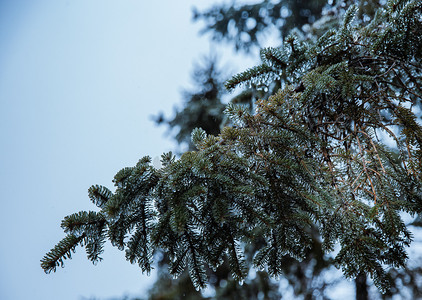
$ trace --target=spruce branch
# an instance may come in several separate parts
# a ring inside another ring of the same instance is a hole
[[[149,229],[140,227],[136,231],[132,236],[129,241],[127,245],[126,254],[126,259],[131,263],[137,263],[141,267],[142,271],[147,273],[149,275],[151,271],[152,267],[151,268],[152,254],[149,238],[147,231]]]
[[[270,74],[273,72],[273,68],[265,64],[264,64],[254,67],[251,68],[246,71],[241,73],[234,76],[229,80],[225,83],[225,87],[230,91],[243,84],[250,84],[250,85],[264,82],[265,76],[266,75]]]
[[[87,211],[83,211],[70,215],[64,218],[60,226],[64,229],[64,232],[69,234],[80,235],[84,233],[88,236],[94,235],[103,228],[106,222],[105,218],[103,214],[92,211],[86,212]]]
[[[285,58],[282,52],[279,48],[267,47],[269,48],[265,48],[261,49],[260,54],[262,62],[267,65],[270,66],[274,67],[278,69],[282,69],[287,67],[287,63],[285,62]]]
[[[52,249],[45,255],[41,261],[41,266],[45,273],[50,273],[51,271],[55,272],[58,266],[64,266],[64,260],[71,257],[71,253],[74,252],[77,245],[82,243],[85,237],[85,235],[76,236],[72,234],[69,234],[64,238]]]
[[[98,185],[94,185],[90,187],[88,191],[88,195],[91,200],[97,207],[102,208],[103,208],[105,204],[109,201],[112,195],[112,192],[107,188],[103,186]]]

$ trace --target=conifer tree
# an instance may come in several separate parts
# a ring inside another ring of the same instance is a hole
[[[284,24],[280,31],[282,38],[289,28],[289,22],[276,22],[277,19],[264,23],[260,16],[272,16],[275,6],[267,1],[263,1],[253,5],[214,6],[211,10],[201,13],[196,13],[196,19],[206,19],[206,27],[204,31],[216,31],[211,33],[215,41],[233,42],[237,50],[249,50],[252,45],[259,44],[257,37],[268,29],[278,24]],[[329,1],[322,10],[322,17],[313,24],[309,25],[300,22],[300,17],[307,8],[299,5],[289,5],[288,1],[279,1],[276,8],[276,14],[282,6],[287,11],[290,19],[295,21],[290,23],[296,24],[295,32],[303,39],[314,39],[320,36],[337,24],[339,17],[343,16],[348,6],[355,4],[358,8],[354,23],[366,24],[372,20],[377,10],[386,1],[372,0],[365,1],[349,0],[342,1]],[[319,283],[322,289],[318,291],[318,295],[324,295],[324,289],[334,283],[325,282],[325,276],[317,275],[328,271],[332,263],[323,256],[319,255],[320,246],[317,237],[315,246],[306,257],[314,257],[310,260],[299,262],[291,260],[283,264],[285,268],[284,273],[285,277],[289,278],[289,282],[293,287],[296,295],[302,295],[305,299],[313,294],[315,287],[315,282]],[[391,269],[389,273],[391,285],[396,285],[390,292],[387,297],[393,297],[392,290],[394,294],[411,295],[409,299],[413,299],[422,296],[422,288],[421,281],[416,278],[422,278],[422,273],[416,262],[402,270]],[[261,85],[250,84],[250,88],[237,97],[233,98],[232,102],[238,102],[247,104],[252,108],[253,101],[258,97],[265,97],[278,89],[279,85],[276,80],[272,85],[265,87],[266,93],[264,93]],[[356,294],[368,294],[369,286],[366,282],[366,275],[360,274],[356,283]],[[237,20],[236,17],[240,19],[247,15],[249,19],[257,18],[253,24],[260,24],[259,29],[250,34],[245,20]],[[248,43],[239,43],[240,34],[250,36],[252,41]],[[228,22],[234,22],[236,28],[229,30]],[[313,274],[311,278],[304,276],[305,272]],[[313,19],[314,15],[304,14]],[[421,226],[414,221],[413,226]],[[316,7],[315,3],[307,3]],[[258,10],[260,15],[255,15]],[[294,272],[288,273],[289,269]],[[318,262],[314,263],[316,257]],[[320,267],[314,269],[315,265]],[[231,12],[225,14],[221,12]]]
[[[274,29],[279,32],[281,36],[285,36],[292,28],[301,28],[302,25],[312,23],[320,17],[327,0],[314,0],[310,1],[298,0],[287,0],[275,1],[265,0],[254,4],[239,4],[235,2],[228,4],[217,4],[207,10],[201,12],[194,8],[194,20],[197,21],[201,20],[205,22],[205,27],[201,33],[210,33],[213,40],[220,42],[225,41],[233,44],[237,50],[249,51],[251,47],[259,45],[260,36],[266,34],[270,29]]]
[[[418,122],[418,111],[421,107],[421,29],[422,2],[415,0],[390,0],[380,8],[370,22],[353,23],[358,7],[350,6],[337,30],[330,30],[317,39],[303,40],[291,34],[280,48],[268,48],[261,51],[262,64],[233,77],[225,86],[230,89],[240,85],[268,86],[279,80],[281,88],[267,99],[258,100],[255,113],[242,106],[228,105],[226,112],[234,124],[224,128],[219,136],[209,135],[199,128],[193,131],[192,140],[198,151],[185,152],[178,160],[170,153],[162,155],[163,168],[158,170],[151,166],[149,157],[142,158],[135,167],[122,169],[113,179],[117,189],[113,192],[102,186],[93,186],[89,191],[90,198],[100,209],[96,212],[80,212],[67,217],[62,221],[62,227],[68,235],[42,259],[42,266],[46,272],[52,272],[79,245],[85,246],[90,260],[99,261],[105,238],[126,252],[127,259],[147,272],[151,269],[151,257],[158,248],[165,251],[170,257],[170,273],[177,276],[187,269],[195,288],[204,287],[207,281],[206,268],[215,269],[227,258],[233,278],[240,281],[245,279],[249,268],[264,269],[272,276],[283,276],[283,258],[304,259],[313,242],[311,232],[316,228],[322,240],[322,251],[329,253],[339,248],[334,261],[347,278],[355,278],[362,274],[368,274],[382,292],[388,292],[390,285],[386,270],[390,267],[404,267],[407,257],[406,248],[411,242],[411,234],[400,213],[419,214],[422,208],[421,174],[422,160],[422,128]],[[249,244],[261,245],[254,251],[253,266],[246,264],[244,246]],[[394,145],[388,145],[382,135],[389,135]]]
[[[203,128],[207,132],[214,135],[219,134],[221,125],[223,118],[223,113],[225,106],[222,102],[222,97],[225,91],[224,86],[224,82],[222,72],[218,66],[218,59],[214,56],[204,58],[202,64],[197,64],[192,75],[195,87],[198,87],[198,91],[190,91],[186,90],[182,93],[185,100],[184,106],[182,110],[175,110],[175,116],[169,120],[161,113],[155,118],[156,124],[166,124],[172,129],[176,128],[177,132],[174,139],[180,144],[187,144],[189,150],[194,150],[195,148],[191,141],[191,132],[198,127]]]

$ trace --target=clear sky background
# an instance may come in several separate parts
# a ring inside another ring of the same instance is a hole
[[[112,188],[112,179],[115,173],[125,166],[133,166],[144,154],[154,157],[175,149],[175,145],[165,133],[166,127],[156,127],[150,117],[162,111],[170,115],[175,105],[181,102],[180,89],[190,87],[192,64],[210,51],[209,37],[197,35],[202,25],[192,23],[191,6],[205,8],[216,1],[174,0],[153,1],[133,0],[107,1],[101,0],[1,0],[0,5],[0,194],[1,207],[0,214],[0,300],[39,299],[60,299],[65,300],[119,297],[125,294],[141,295],[155,278],[142,275],[138,266],[125,262],[124,253],[107,245],[103,255],[104,261],[95,266],[87,259],[83,248],[79,248],[71,261],[66,261],[66,267],[48,275],[40,269],[40,260],[64,235],[59,225],[63,217],[81,210],[96,210],[95,206],[88,200],[87,191],[92,184],[101,184]]]

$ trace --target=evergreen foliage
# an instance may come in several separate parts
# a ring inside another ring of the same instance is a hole
[[[203,128],[210,134],[217,135],[220,131],[220,125],[223,120],[223,111],[225,106],[222,102],[222,98],[224,91],[224,85],[222,72],[219,68],[217,59],[213,56],[204,58],[202,64],[197,64],[192,75],[195,85],[199,87],[199,91],[184,91],[183,95],[185,99],[184,109],[175,111],[175,116],[171,119],[166,119],[162,113],[155,118],[156,124],[161,124],[166,123],[172,129],[177,128],[178,130],[175,136],[176,141],[180,144],[187,144],[190,151],[195,149],[190,138],[191,132],[197,127]]]
[[[192,130],[197,127],[203,128],[207,133],[218,134],[223,124],[228,122],[227,117],[221,116],[224,106],[221,101],[221,97],[215,97],[215,95],[223,95],[224,89],[222,78],[223,74],[217,67],[217,61],[214,57],[205,59],[201,65],[196,65],[193,78],[198,88],[197,92],[184,92],[185,100],[184,109],[176,112],[176,116],[170,120],[165,121],[170,128],[179,130],[175,137],[178,142],[182,144],[188,143],[190,149],[196,149],[194,145],[196,141],[192,141],[191,134]],[[207,267],[206,273],[209,280],[209,288],[215,291],[215,297],[219,299],[231,299],[236,298],[259,299],[259,295],[263,294],[266,299],[279,299],[278,285],[271,281],[267,272],[259,272],[255,278],[247,278],[241,286],[231,277],[229,263],[227,259],[214,271]],[[164,253],[159,252],[155,256],[155,262],[157,266],[158,278],[149,293],[148,299],[175,299],[179,298],[208,299],[195,290],[189,278],[189,274],[185,271],[176,279],[168,275],[169,257]],[[247,91],[245,101],[252,107],[252,102]],[[232,102],[242,103],[242,99],[232,99]],[[252,257],[248,257],[246,262],[250,265]],[[162,114],[159,118],[164,121]]]
[[[43,258],[41,265],[46,272],[54,271],[78,244],[85,246],[90,260],[99,261],[105,237],[121,250],[126,249],[126,258],[148,272],[151,268],[153,251],[161,250],[169,255],[169,272],[178,277],[186,268],[196,289],[203,288],[207,282],[207,268],[216,269],[227,259],[233,279],[243,281],[251,265],[247,263],[247,245],[255,245],[253,252],[253,267],[275,277],[282,276],[286,257],[302,261],[315,246],[315,230],[324,254],[339,249],[334,261],[347,278],[355,278],[361,273],[370,275],[379,289],[386,293],[391,283],[387,272],[390,267],[405,267],[407,257],[406,248],[411,243],[412,235],[401,217],[401,213],[420,214],[422,210],[422,128],[420,124],[422,66],[421,62],[422,2],[418,0],[390,0],[379,8],[371,22],[355,21],[359,6],[350,6],[337,30],[330,30],[318,38],[305,40],[294,34],[288,36],[281,48],[268,48],[261,51],[262,64],[235,76],[225,84],[228,90],[240,85],[267,88],[276,81],[282,87],[270,97],[256,102],[256,111],[251,112],[247,107],[231,104],[224,110],[234,126],[224,128],[217,137],[199,129],[192,130],[192,140],[198,151],[185,152],[178,160],[170,153],[162,156],[163,169],[154,169],[146,156],[135,167],[122,169],[115,177],[116,192],[94,185],[89,191],[90,198],[99,208],[100,212],[81,212],[67,217],[61,222],[67,236]]]
[[[259,41],[260,35],[264,34],[272,28],[284,36],[293,28],[301,28],[302,25],[312,23],[320,17],[322,10],[327,0],[315,0],[311,1],[297,0],[289,0],[273,1],[265,0],[255,4],[247,4],[241,5],[234,3],[227,5],[216,5],[206,11],[202,12],[194,9],[194,20],[201,20],[205,22],[205,27],[202,32],[210,32],[214,41],[225,41],[234,43],[236,50],[244,50],[249,51],[252,46],[259,45]]]

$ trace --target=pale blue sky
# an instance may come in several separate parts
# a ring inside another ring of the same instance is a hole
[[[180,90],[189,85],[193,62],[209,52],[210,45],[207,37],[198,36],[200,25],[191,23],[191,6],[207,7],[215,1],[167,1],[31,0],[2,0],[0,4],[0,158],[1,239],[0,252],[0,300],[39,299],[58,299],[69,300],[93,297],[104,298],[129,294],[140,294],[151,280],[142,274],[139,268],[126,262],[123,253],[107,245],[103,261],[95,267],[87,259],[83,248],[79,248],[71,261],[66,261],[66,267],[48,275],[43,273],[39,261],[64,235],[60,227],[61,218],[77,211],[95,209],[87,197],[87,190],[91,184],[101,184],[111,187],[114,174],[123,167],[133,165],[144,155],[157,156],[176,147],[164,134],[165,128],[156,128],[150,117],[160,111],[171,113],[175,104],[181,101]]]

